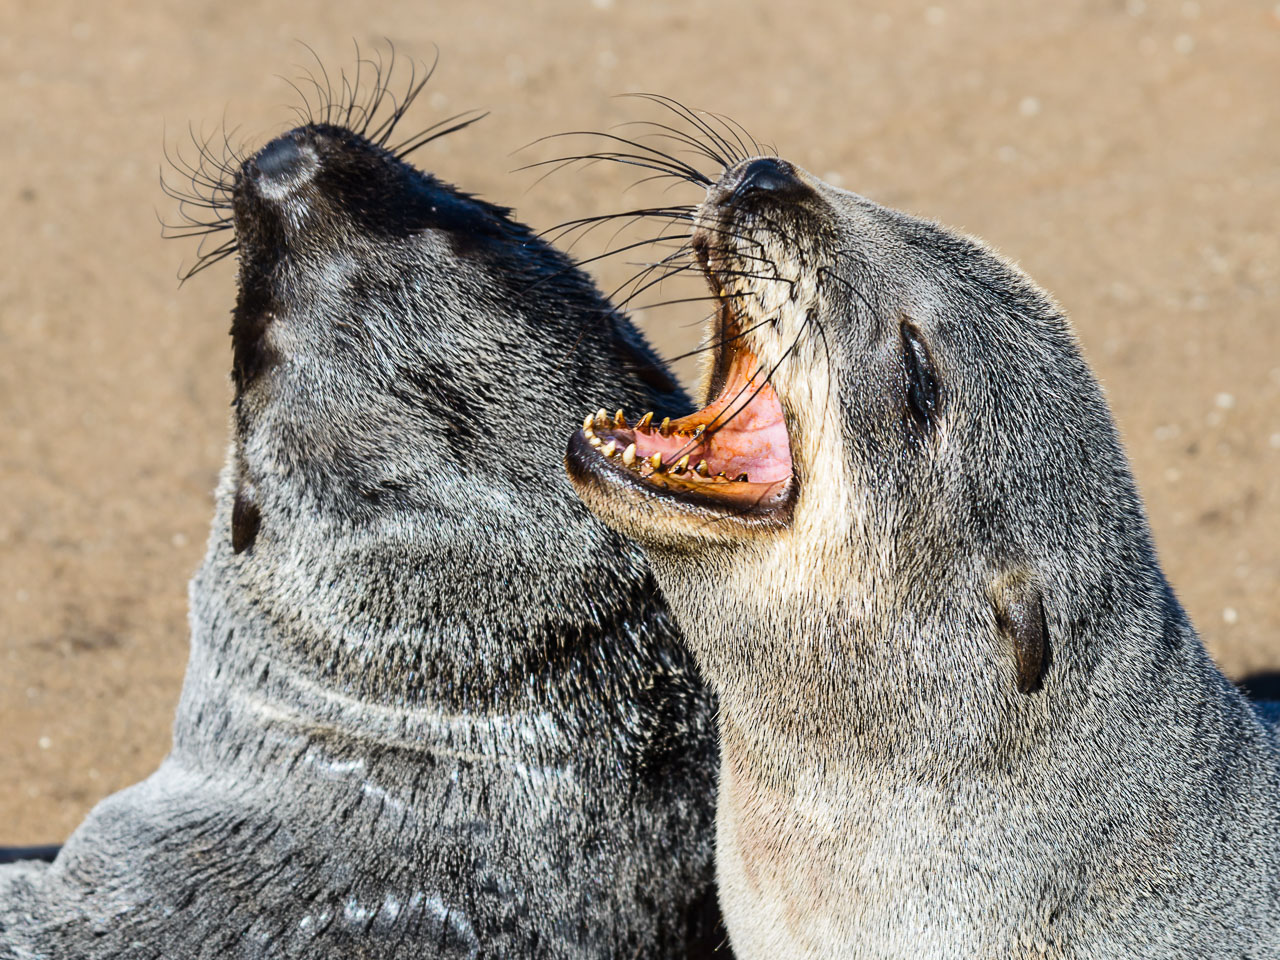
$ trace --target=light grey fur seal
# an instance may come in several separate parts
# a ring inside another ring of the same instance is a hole
[[[237,252],[240,288],[232,320],[234,403],[232,434],[205,561],[190,587],[191,654],[169,756],[154,776],[99,803],[53,863],[0,869],[0,956],[7,958],[682,958],[705,955],[717,944],[712,855],[716,755],[710,701],[639,552],[582,509],[558,466],[561,436],[544,424],[620,391],[628,404],[686,403],[634,328],[568,260],[508,214],[409,166],[403,156],[443,130],[398,140],[394,129],[420,83],[388,113],[382,72],[335,102],[246,161],[194,171],[212,217],[202,229],[234,231],[195,265]]]
[[[718,299],[706,409],[654,429],[592,419],[570,439],[567,466],[581,497],[606,523],[643,543],[664,593],[718,698],[722,750],[717,849],[721,901],[734,950],[742,958],[1280,958],[1280,743],[1264,709],[1252,706],[1213,665],[1160,569],[1140,498],[1104,399],[1059,308],[1016,268],[975,241],[840,190],[773,156],[732,158],[714,183],[647,151],[633,156],[708,187],[705,202],[669,217],[693,221],[691,246]]]

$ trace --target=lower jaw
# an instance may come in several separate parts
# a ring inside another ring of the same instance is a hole
[[[588,416],[570,441],[565,465],[581,496],[602,520],[644,542],[698,534],[718,539],[748,531],[775,530],[790,523],[797,492],[788,430],[783,408],[766,371],[750,349],[747,337],[759,324],[742,330],[731,296],[720,290],[720,305],[712,327],[716,345],[711,382],[712,399],[697,412],[672,421],[648,412],[629,421],[621,409],[611,416],[604,409]]]
[[[641,541],[654,542],[678,534],[697,534],[717,539],[734,532],[776,530],[789,524],[795,499],[794,479],[769,484],[746,481],[722,481],[725,492],[709,494],[690,488],[690,483],[662,476],[650,480],[604,457],[581,430],[572,435],[566,455],[566,469],[580,496],[604,522]]]

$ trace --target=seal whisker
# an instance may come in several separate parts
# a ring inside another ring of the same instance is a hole
[[[661,261],[659,263],[646,268],[629,280],[616,288],[611,296],[611,299],[629,287],[633,288],[621,302],[619,306],[628,306],[639,295],[672,277],[695,269],[696,265],[689,263],[674,265],[663,265]],[[652,274],[660,268],[663,272],[657,277],[653,279]],[[633,283],[640,285],[632,287]]]
[[[517,169],[525,169],[559,162],[566,159],[602,159],[623,162],[631,161],[637,165],[653,164],[652,169],[659,170],[667,169],[674,173],[682,173],[687,180],[709,187],[712,181],[693,166],[666,152],[639,141],[606,132],[585,130],[576,130],[539,138],[520,148],[517,152],[525,150],[544,142],[580,136],[603,138],[640,151],[639,155],[622,152],[597,152],[569,158],[562,158],[530,164]],[[661,161],[664,166],[656,166]]]
[[[684,144],[700,155],[705,157],[722,166],[726,165],[724,158],[705,144],[687,133],[669,125],[653,121],[640,120],[624,122],[616,125],[614,129],[621,129],[633,127],[652,128],[660,132],[647,134],[654,139],[669,140]]]
[[[721,167],[726,168],[743,159],[732,145],[691,109],[673,98],[661,94],[643,93],[634,93],[623,95],[638,99],[646,100],[670,111],[693,125],[696,130],[707,135],[723,155],[709,148],[713,160],[719,163]]]
[[[599,224],[621,219],[633,222],[646,218],[691,222],[693,218],[692,207],[678,206],[676,207],[648,207],[608,214],[569,220],[540,231],[536,236],[554,242],[560,242],[563,238],[576,231],[581,230],[589,231]]]
[[[334,103],[332,87],[326,68],[314,48],[304,41],[297,41],[312,57],[319,69],[324,80],[323,87],[315,76],[310,67],[296,66],[305,81],[314,86],[323,123],[333,123],[332,109]]]
[[[672,190],[677,189],[687,181],[682,178],[674,177],[669,174],[655,174],[651,176],[640,177],[636,180],[625,189],[623,193],[627,193],[644,185],[653,182],[663,180],[667,180],[672,181],[665,185],[664,192],[668,193]]]
[[[707,116],[713,117],[730,131],[736,142],[741,146],[743,158],[753,155],[776,154],[776,149],[770,146],[767,151],[760,144],[745,128],[741,123],[726,115],[714,112],[707,112]],[[752,144],[749,150],[741,138],[744,137]]]
[[[184,283],[193,276],[212,266],[234,253],[238,251],[238,243],[232,240],[210,251],[205,252],[202,248],[198,248],[196,261],[191,268],[179,273],[180,283]]]
[[[299,67],[298,78],[278,77],[296,94],[297,102],[290,108],[300,128],[319,123],[332,124],[337,122],[401,160],[429,143],[470,126],[488,115],[481,111],[464,111],[436,122],[392,146],[387,145],[440,62],[438,47],[431,65],[423,71],[416,61],[410,61],[409,75],[403,95],[397,98],[391,89],[398,59],[394,45],[387,41],[387,55],[380,49],[371,57],[362,56],[357,42],[354,74],[342,69],[334,79],[312,46],[301,44],[315,61],[315,67]],[[233,192],[244,161],[241,150],[232,143],[233,132],[224,122],[220,130],[205,137],[188,124],[188,136],[196,151],[195,162],[188,161],[181,150],[164,145],[165,163],[188,183],[189,190],[170,183],[161,170],[161,191],[177,203],[177,218],[173,223],[161,218],[162,236],[172,239],[201,238],[193,265],[178,272],[182,282],[235,252],[235,244],[206,247],[208,236],[230,228]],[[213,216],[193,215],[192,210],[209,210]],[[378,120],[390,100],[390,112]],[[214,145],[220,134],[221,151]]]
[[[669,177],[678,181],[691,182],[705,185],[700,178],[702,174],[693,173],[666,162],[660,158],[611,151],[561,157],[532,163],[516,168],[516,172],[551,165],[551,170],[539,177],[531,186],[536,186],[548,177],[567,167],[579,164],[588,167],[600,162],[612,162],[657,171],[657,179]]]
[[[291,87],[297,95],[300,103],[289,107],[296,118],[298,126],[304,126],[314,122],[314,115],[309,99],[297,82],[282,74],[276,74],[275,77]]]
[[[382,50],[378,48],[375,52],[376,59],[364,58],[363,62],[368,64],[373,73],[371,90],[361,105],[361,121],[359,127],[353,128],[361,136],[368,137],[369,127],[377,113],[387,93],[390,75],[395,63],[395,46],[387,41],[390,57],[390,64],[385,63]]]
[[[365,135],[375,143],[385,147],[393,132],[434,74],[438,66],[440,54],[437,47],[432,64],[426,70],[421,80],[417,80],[418,64],[415,60],[410,62],[410,76],[403,96],[398,102],[393,93],[389,90],[394,63],[394,48],[392,48],[393,61],[388,67],[384,86],[385,96],[390,98],[393,104],[393,109],[389,116],[376,127]],[[383,100],[380,96],[379,103]]]
[[[737,342],[756,330],[772,323],[774,318],[766,318],[729,336],[722,336],[718,338],[714,338],[705,344],[694,349],[668,358],[669,363],[697,356],[710,350],[718,349],[725,345]],[[707,299],[719,299],[713,296]]]
[[[489,116],[489,111],[470,110],[462,112],[437,123],[393,147],[388,148],[397,159],[402,159],[424,146],[440,138],[466,128]]]
[[[625,252],[629,249],[652,245],[655,241],[672,238],[656,237],[650,237],[581,261],[576,261],[570,264],[563,269],[551,272],[534,280],[521,289],[521,294],[526,294],[545,283],[551,282],[565,275],[573,272],[579,267],[594,262]]]

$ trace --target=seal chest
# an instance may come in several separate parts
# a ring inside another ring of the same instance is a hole
[[[566,467],[580,497],[601,519],[642,544],[703,671],[718,694],[722,757],[717,846],[721,896],[734,949],[743,957],[1205,956],[1280,955],[1280,777],[1274,734],[1212,664],[1159,569],[1143,509],[1105,402],[1059,309],[1023,274],[977,242],[828,185],[778,157],[731,160],[693,213],[691,248],[718,303],[708,336],[713,354],[702,411],[677,419],[590,416],[569,442]]]

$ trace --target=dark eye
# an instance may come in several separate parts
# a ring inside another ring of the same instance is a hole
[[[900,327],[904,370],[906,403],[911,420],[919,431],[926,433],[932,432],[939,414],[940,386],[938,375],[928,350],[918,330],[909,322],[903,321]]]

